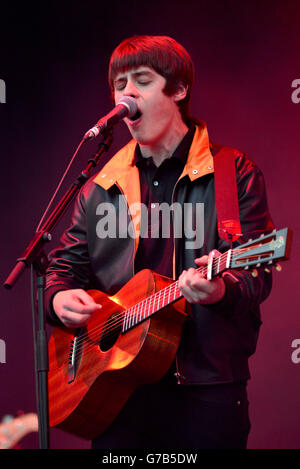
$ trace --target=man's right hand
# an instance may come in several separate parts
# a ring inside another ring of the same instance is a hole
[[[53,299],[53,308],[57,316],[66,327],[77,328],[86,325],[92,315],[102,307],[101,305],[97,304],[94,300],[88,293],[81,289],[71,289],[57,292]]]

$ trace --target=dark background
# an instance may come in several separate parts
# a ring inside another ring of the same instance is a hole
[[[0,46],[1,50],[0,79],[5,80],[7,89],[6,104],[0,104],[1,199],[1,285],[30,239],[57,184],[84,132],[112,108],[107,82],[107,66],[111,52],[123,38],[136,34],[161,34],[173,36],[186,47],[195,62],[196,78],[192,100],[192,113],[206,121],[211,139],[218,143],[230,145],[246,152],[261,168],[265,176],[270,209],[277,229],[287,226],[295,231],[291,261],[283,263],[283,272],[274,274],[273,293],[262,306],[263,324],[256,354],[250,360],[252,379],[249,386],[252,427],[248,448],[300,448],[299,427],[300,364],[293,363],[291,342],[300,338],[298,271],[299,253],[299,127],[300,105],[292,102],[292,81],[300,77],[300,1],[167,1],[147,2],[51,1],[1,3]],[[0,416],[35,411],[34,371],[29,271],[25,272],[12,291],[1,290],[0,338],[6,342],[6,363],[0,363]],[[56,430],[51,430],[51,448],[87,448],[89,443]],[[64,187],[68,187],[96,148],[94,141],[81,151]],[[130,138],[123,123],[114,129],[115,140],[109,156]],[[20,442],[21,448],[38,448],[38,436],[32,433]],[[69,220],[67,215],[56,229],[51,249]]]

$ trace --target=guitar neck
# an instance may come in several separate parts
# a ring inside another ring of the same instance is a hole
[[[285,228],[278,231],[274,230],[270,233],[266,235],[263,234],[258,238],[254,240],[251,239],[246,243],[228,251],[223,254],[214,255],[210,254],[207,266],[196,268],[208,281],[229,269],[250,269],[266,264],[270,265],[279,260],[286,260],[289,258],[292,235],[291,229]],[[178,300],[183,296],[180,291],[178,285],[178,281],[174,281],[171,285],[157,292],[125,311],[122,329],[123,333],[150,317],[163,308]],[[281,270],[280,265],[275,265],[277,270]],[[258,276],[254,269],[253,276]],[[267,266],[266,272],[271,272]]]
[[[179,285],[178,279],[170,285],[153,294],[125,311],[122,330],[123,333],[129,330],[138,324],[149,318],[163,308],[173,303],[183,297],[178,285]],[[205,277],[210,279],[219,275],[228,268],[229,269],[231,256],[233,250],[229,250],[224,254],[222,254],[217,257],[213,258],[209,266],[201,267],[195,270],[206,276]]]

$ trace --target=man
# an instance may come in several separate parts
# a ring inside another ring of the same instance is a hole
[[[193,65],[190,57],[183,47],[171,38],[163,36],[137,36],[124,40],[112,54],[109,70],[110,87],[115,103],[123,96],[130,96],[136,100],[138,111],[136,117],[124,119],[133,140],[116,154],[98,175],[90,180],[81,191],[75,205],[71,226],[63,235],[60,247],[52,254],[47,276],[46,296],[48,305],[48,321],[53,324],[62,324],[67,327],[82,327],[101,307],[85,292],[90,288],[96,288],[111,295],[115,293],[138,271],[147,268],[167,277],[179,278],[179,287],[191,308],[191,313],[185,324],[176,359],[166,376],[158,383],[142,386],[131,396],[119,415],[103,435],[93,441],[93,448],[245,448],[250,427],[246,386],[249,378],[248,357],[254,353],[260,324],[259,304],[270,294],[272,277],[260,268],[256,277],[245,271],[229,271],[209,281],[195,269],[208,263],[208,254],[214,251],[225,252],[231,246],[218,235],[215,197],[213,159],[220,147],[209,142],[206,124],[189,116],[189,103],[193,79]],[[240,218],[243,236],[239,243],[272,229],[273,225],[268,212],[263,177],[258,168],[244,154],[229,148],[235,155]],[[204,210],[204,218],[196,223],[203,231],[203,243],[188,243],[186,231],[178,238],[171,223],[169,237],[162,236],[162,216],[154,227],[151,215],[163,204],[197,207],[200,203]],[[119,220],[134,203],[141,203],[148,208],[148,220],[141,218],[139,237],[99,235],[99,207],[108,203],[114,207]]]

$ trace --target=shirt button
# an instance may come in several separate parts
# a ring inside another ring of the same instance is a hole
[[[153,183],[154,186],[158,186],[159,184],[159,182],[155,180]]]
[[[193,172],[193,174],[197,174],[198,172],[198,170],[194,169]]]
[[[214,168],[212,166],[208,166],[209,171],[210,170]]]
[[[155,208],[156,206],[156,204],[155,203],[151,203],[151,208]]]

